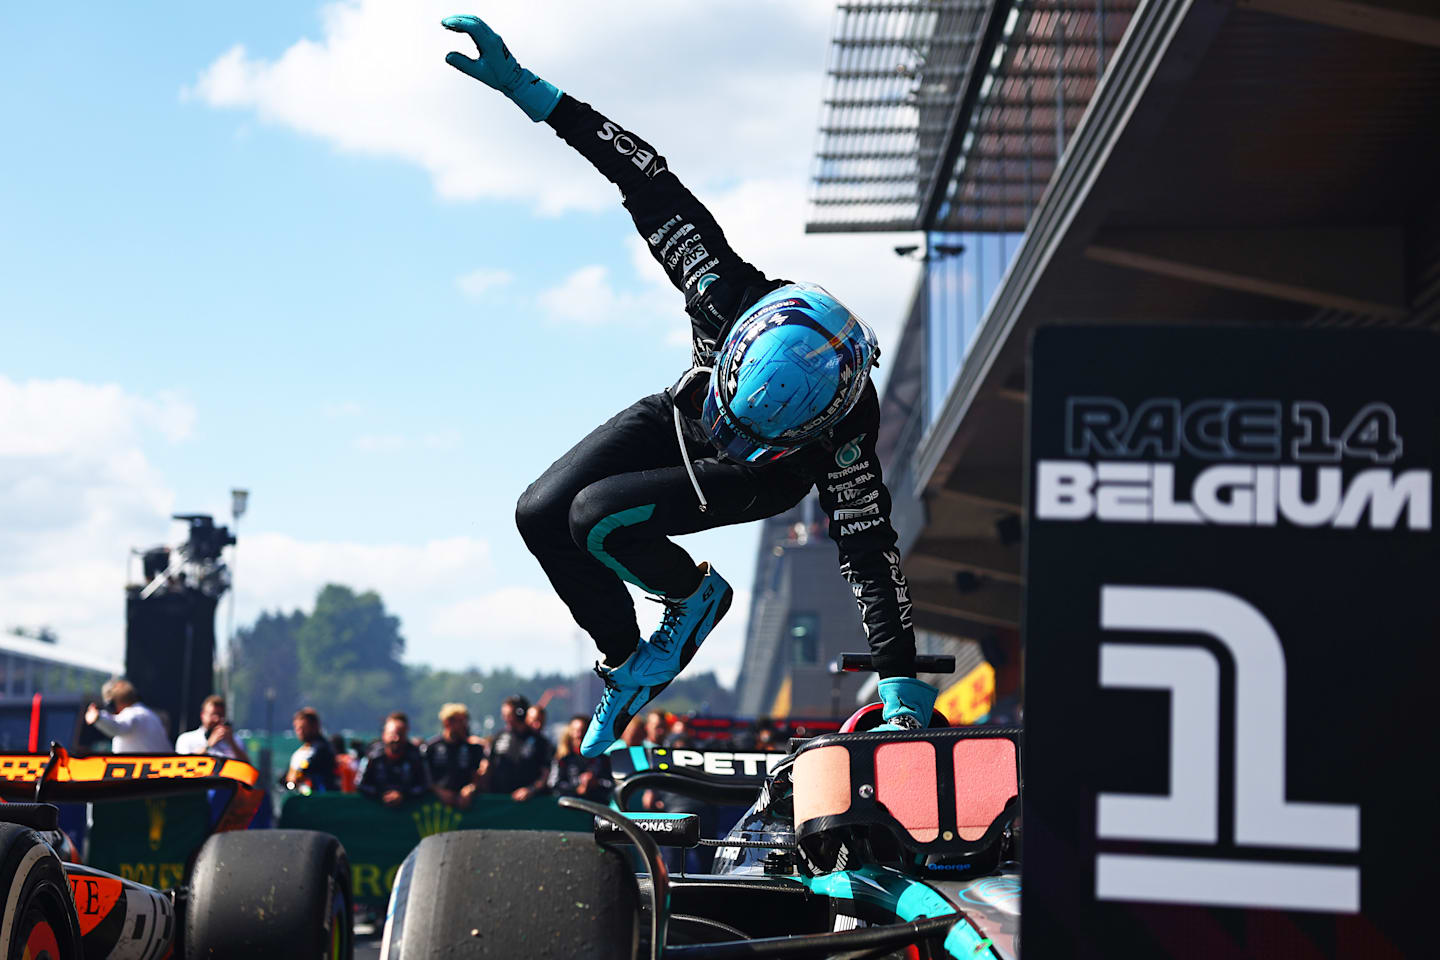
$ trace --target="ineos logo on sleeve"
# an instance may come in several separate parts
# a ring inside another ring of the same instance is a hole
[[[1213,589],[1108,585],[1101,587],[1100,624],[1103,630],[1203,634],[1218,640],[1233,660],[1235,677],[1234,842],[1240,846],[1359,852],[1358,806],[1286,801],[1286,670],[1284,650],[1274,628],[1259,610],[1235,595]],[[1097,836],[1106,839],[1218,844],[1220,699],[1220,666],[1211,650],[1201,647],[1104,642],[1100,649],[1100,686],[1119,689],[1170,690],[1169,796],[1098,794]],[[1097,853],[1096,899],[1359,913],[1360,872],[1357,866],[1204,856]]]
[[[598,139],[610,142],[621,155],[631,157],[634,165],[651,177],[665,169],[663,162],[656,159],[656,155],[651,151],[640,147],[635,138],[630,134],[624,131],[614,122],[606,120],[596,134]],[[652,169],[652,161],[656,161]]]

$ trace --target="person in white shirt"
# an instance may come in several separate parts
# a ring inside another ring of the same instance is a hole
[[[247,753],[233,734],[233,729],[227,717],[227,709],[225,699],[218,695],[211,695],[202,702],[199,727],[181,734],[175,742],[175,752],[181,754],[207,754],[250,762]]]
[[[107,682],[101,690],[106,703],[114,703],[115,713],[92,702],[87,706],[85,721],[112,737],[112,753],[171,753],[171,744],[160,718],[141,702],[134,686],[127,680],[119,678]]]

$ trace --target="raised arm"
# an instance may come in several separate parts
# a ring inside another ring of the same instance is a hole
[[[476,60],[451,52],[446,62],[512,99],[534,122],[544,121],[621,190],[623,203],[652,254],[674,286],[684,294],[686,310],[691,319],[696,364],[709,366],[717,340],[743,307],[777,285],[733,251],[713,216],[668,168],[665,160],[649,142],[519,66],[500,38],[477,17],[450,17],[441,22],[446,28],[472,36],[481,55]]]
[[[127,708],[115,713],[102,709],[98,710],[96,717],[91,724],[105,734],[112,737],[129,735],[134,733],[140,716],[139,712]]]
[[[564,94],[547,120],[556,133],[620,189],[623,202],[650,252],[674,286],[685,294],[687,310],[696,321],[708,320],[716,333],[729,324],[748,288],[765,289],[773,286],[760,271],[736,254],[712,214],[675,175],[653,145],[582,102]]]

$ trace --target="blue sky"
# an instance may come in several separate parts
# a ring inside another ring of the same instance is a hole
[[[670,383],[687,362],[682,302],[644,257],[614,190],[542,126],[441,61],[460,39],[437,27],[450,5],[363,0],[329,4],[135,5],[77,4],[0,9],[0,108],[8,145],[0,156],[0,519],[0,626],[51,624],[67,643],[117,660],[123,640],[120,595],[124,549],[169,537],[169,510],[211,510],[228,518],[228,489],[253,490],[236,563],[240,622],[264,608],[302,604],[327,579],[377,589],[404,621],[412,658],[445,666],[573,667],[579,660],[572,628],[513,529],[513,502],[527,483],[589,428],[632,400]],[[748,2],[721,12],[652,4],[544,4],[499,8],[494,21],[522,62],[651,139],[714,210],[737,248],[768,272],[823,282],[888,335],[910,295],[914,268],[893,258],[888,237],[805,238],[803,200],[830,21],[829,4]],[[756,534],[744,528],[686,538],[693,552],[748,589]],[[735,609],[704,664],[733,676],[746,611]]]

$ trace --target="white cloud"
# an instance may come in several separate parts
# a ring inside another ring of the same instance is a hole
[[[439,539],[418,544],[299,540],[281,532],[253,532],[244,534],[236,556],[236,623],[250,623],[263,610],[311,610],[319,589],[332,582],[361,591],[373,589],[382,597],[388,611],[402,619],[402,632],[409,641],[405,659],[426,661],[443,666],[463,665],[451,643],[461,636],[450,627],[437,633],[436,624],[445,622],[443,612],[459,597],[473,596],[495,588],[489,543],[469,536]],[[462,662],[493,663],[485,650]]]
[[[444,655],[428,658],[443,666],[475,663],[490,666],[511,666],[520,672],[584,672],[597,656],[592,642],[580,632],[563,603],[552,591],[511,586],[471,595],[434,609],[425,621],[427,635],[444,650]]]
[[[468,299],[479,301],[487,291],[507,285],[513,281],[514,277],[509,271],[495,268],[481,268],[459,276],[456,281],[458,287]]]
[[[700,183],[778,172],[802,174],[808,165],[824,69],[832,2],[741,0],[724,4],[679,4],[666,0],[599,3],[552,0],[495,9],[490,22],[525,66],[659,144],[682,176]],[[473,42],[438,25],[454,4],[408,0],[343,0],[323,7],[321,37],[298,40],[274,60],[253,56],[238,42],[204,69],[182,94],[212,106],[250,110],[264,121],[322,138],[342,151],[404,158],[429,172],[440,195],[456,199],[513,198],[531,201],[550,214],[572,208],[604,209],[615,203],[615,190],[600,178],[579,174],[578,158],[555,143],[548,128],[527,129],[529,121],[505,98],[444,64],[444,53],[455,49],[474,56]]]
[[[538,0],[532,4],[495,6],[491,22],[523,64],[657,145],[675,171],[713,211],[735,250],[770,276],[821,283],[873,326],[891,351],[919,266],[894,256],[895,235],[806,235],[803,231],[818,108],[822,96],[834,0],[733,0],[724,4],[687,4],[664,0]],[[273,59],[249,53],[240,34],[184,91],[189,98],[320,140],[341,152],[402,159],[426,171],[438,196],[452,200],[506,199],[526,204],[540,215],[616,208],[619,194],[546,127],[531,124],[506,99],[442,63],[447,50],[475,53],[467,37],[440,29],[438,19],[456,11],[447,0],[342,0],[324,6],[318,36],[298,40]],[[552,285],[534,295],[541,315],[553,324],[663,325],[665,341],[679,347],[689,342],[680,293],[672,289],[638,237],[628,236],[633,271],[558,264]],[[542,623],[525,642],[558,658],[573,642],[574,625],[547,590],[518,593],[474,585],[438,607],[414,607],[412,635],[458,636],[465,622],[480,644],[487,623],[499,634]],[[733,679],[747,618],[748,598],[740,599],[691,669],[716,669]],[[512,279],[503,271],[485,269],[455,279],[462,293],[476,299]],[[357,439],[357,445],[385,451],[420,442],[400,435],[374,435]]]
[[[0,628],[51,626],[65,646],[113,663],[124,661],[124,616],[120,596],[130,549],[183,537],[183,526],[170,522],[176,498],[146,454],[154,445],[181,442],[197,418],[193,406],[174,398],[136,396],[117,387],[63,380],[15,382],[0,376]],[[235,555],[237,625],[251,622],[263,610],[311,609],[317,592],[328,582],[378,591],[390,611],[401,618],[408,660],[448,667],[509,665],[523,672],[584,670],[595,656],[592,642],[579,632],[563,603],[548,589],[502,584],[488,541],[459,536],[418,543],[301,540],[285,533],[246,531]],[[744,596],[702,650],[691,671],[715,669],[733,681],[743,639]],[[372,438],[378,450],[391,440],[410,448],[458,443],[458,435],[442,431],[418,437]],[[216,626],[223,630],[223,609]]]
[[[783,180],[754,178],[705,199],[735,252],[771,277],[819,283],[874,327],[883,347],[894,350],[903,316],[919,278],[919,263],[895,256],[892,248],[909,234],[804,235],[805,198],[802,188]],[[683,296],[669,284],[642,238],[632,235],[627,240],[633,274],[615,283],[605,266],[589,265],[573,272],[559,284],[536,297],[544,314],[554,320],[590,325],[638,324],[658,321],[668,325],[667,345],[689,345],[690,331],[683,312]]]
[[[668,287],[661,289],[653,284],[642,285],[641,293],[617,292],[611,284],[608,268],[598,265],[589,265],[574,271],[557,286],[543,291],[537,295],[537,302],[544,315],[553,321],[591,326],[612,326],[631,327],[654,322],[657,318],[670,319],[683,315],[677,307],[678,294],[671,294]],[[683,333],[684,319],[676,321]]]
[[[494,559],[488,543],[464,536],[416,545],[303,541],[278,533],[245,533],[237,562],[237,624],[251,623],[261,610],[311,609],[317,592],[327,583],[345,584],[356,590],[376,589],[390,613],[400,617],[407,642],[406,659],[449,669],[510,666],[523,673],[585,671],[598,656],[592,640],[580,631],[562,601],[551,589],[496,584]],[[741,660],[750,594],[738,587],[730,612],[703,645],[687,671],[690,676],[713,670],[726,684],[734,683]],[[643,595],[633,588],[641,632],[646,634],[658,624],[659,606],[639,599]]]
[[[120,595],[129,548],[151,544],[168,526],[175,498],[145,453],[150,443],[180,443],[189,433],[197,417],[191,404],[173,395],[138,396],[113,385],[95,385],[66,380],[16,382],[0,376],[0,627],[49,625],[68,647],[114,662],[122,660],[124,623]]]
[[[104,450],[116,450],[146,431],[157,431],[173,443],[187,438],[196,418],[194,407],[179,396],[164,392],[150,398],[128,395],[116,384],[94,385],[68,379],[19,383],[0,377],[0,456],[52,456],[79,447]]]
[[[584,672],[599,656],[592,641],[575,624],[563,602],[551,591],[507,586],[437,608],[425,619],[426,635],[444,645],[445,658],[434,658],[442,664],[466,664],[509,665],[523,671]],[[724,683],[733,685],[741,662],[750,593],[738,589],[730,612],[705,642],[686,671],[687,677],[714,671]],[[637,604],[640,630],[647,635],[658,623],[658,606],[638,600],[641,595],[632,588]]]
[[[894,235],[805,235],[808,178],[834,9],[833,0],[733,0],[724,4],[680,4],[667,0],[631,0],[599,4],[582,0],[544,0],[524,6],[497,7],[490,21],[520,62],[655,143],[681,178],[712,208],[736,251],[768,275],[822,283],[874,326],[889,346],[911,295],[918,266],[893,256]],[[453,199],[520,199],[546,215],[573,209],[614,209],[618,193],[546,128],[534,127],[503,97],[442,63],[447,50],[475,53],[468,37],[441,29],[437,21],[454,10],[448,1],[346,0],[323,7],[321,37],[299,40],[274,60],[250,56],[242,45],[233,47],[204,70],[186,93],[212,106],[246,110],[265,121],[320,138],[343,151],[404,158],[428,171],[438,194]],[[652,313],[679,324],[680,294],[672,290],[637,238],[631,238],[640,286],[629,277],[608,277],[600,267],[583,267],[540,296],[552,320],[597,324]],[[476,285],[494,288],[487,276]]]
[[[919,264],[896,256],[892,247],[912,234],[803,234],[806,206],[803,179],[753,178],[710,198],[706,201],[736,252],[773,278],[819,283],[873,327],[884,348],[894,349],[904,311],[908,306],[918,278]]]

